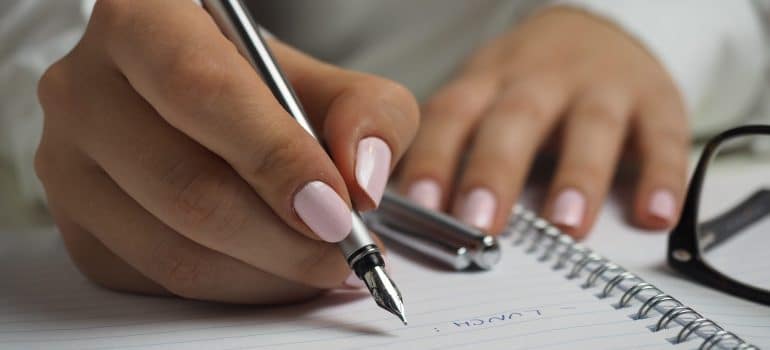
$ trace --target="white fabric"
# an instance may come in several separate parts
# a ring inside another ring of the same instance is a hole
[[[573,5],[604,17],[619,25],[645,45],[663,64],[679,86],[689,112],[693,117],[692,127],[695,136],[705,136],[739,123],[758,118],[758,100],[767,93],[768,48],[761,16],[768,16],[768,12],[760,13],[763,4],[767,6],[768,1],[730,0],[627,0],[623,1],[605,0],[561,0],[563,4]]]
[[[277,36],[318,57],[347,67],[382,74],[405,84],[419,97],[424,98],[450,76],[454,70],[480,43],[506,29],[547,2],[532,0],[425,0],[417,2],[408,0],[370,1],[326,0],[284,0],[280,1],[255,1],[251,3],[257,17]],[[647,47],[665,66],[680,88],[692,118],[693,131],[698,135],[708,134],[729,126],[767,115],[768,88],[767,83],[768,51],[762,18],[768,16],[768,1],[730,0],[559,0],[554,3],[582,8],[617,24]],[[72,47],[82,32],[94,0],[5,0],[0,3],[0,172],[10,173],[16,181],[4,184],[0,175],[0,194],[18,190],[24,198],[39,199],[40,190],[32,170],[32,157],[39,138],[42,115],[36,99],[35,86],[44,69]]]

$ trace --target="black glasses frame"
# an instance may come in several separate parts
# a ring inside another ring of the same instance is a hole
[[[725,131],[716,136],[707,143],[700,157],[690,183],[680,220],[669,236],[667,258],[669,266],[688,277],[700,283],[735,296],[770,306],[770,292],[740,282],[716,270],[704,262],[701,252],[698,246],[698,210],[702,188],[708,166],[721,144],[728,140],[738,137],[750,135],[770,135],[770,125],[747,125]],[[737,231],[723,231],[716,238],[717,243],[727,238]],[[718,218],[709,223],[701,223],[701,225],[715,224]],[[760,191],[760,195],[766,195],[766,191]],[[759,214],[766,215],[767,211]],[[747,205],[739,205],[743,208]]]

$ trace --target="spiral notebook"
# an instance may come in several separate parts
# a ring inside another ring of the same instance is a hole
[[[143,297],[116,293],[95,287],[83,278],[69,261],[54,232],[11,239],[12,234],[0,236],[0,349],[406,349],[697,349],[750,349],[738,336],[672,296],[570,239],[528,211],[520,210],[511,222],[510,230],[501,239],[503,259],[493,271],[463,273],[441,270],[416,257],[391,254],[392,273],[404,294],[410,324],[405,327],[396,319],[376,307],[365,292],[334,292],[308,303],[285,307],[259,307],[227,306],[164,298]],[[730,308],[731,313],[754,317],[758,335],[770,330],[758,307]]]

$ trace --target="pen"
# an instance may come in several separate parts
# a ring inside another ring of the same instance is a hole
[[[417,253],[458,271],[466,270],[472,266],[472,262],[469,250],[463,246],[456,246],[447,242],[427,237],[414,230],[407,230],[396,228],[386,223],[376,214],[364,213],[364,219],[368,227],[385,239],[387,243],[392,243],[405,249]]]
[[[276,98],[305,131],[322,144],[312,126],[288,81],[285,77],[260,33],[260,29],[241,0],[202,0],[203,5],[224,33],[236,46],[242,55],[258,70]],[[385,271],[382,255],[358,213],[354,209],[351,213],[353,223],[351,232],[339,245],[348,264],[358,277],[363,280],[375,301],[379,306],[398,317],[406,324],[403,302],[400,292]]]
[[[394,241],[407,248],[418,252],[451,267],[456,270],[465,270],[473,265],[482,269],[491,269],[501,258],[500,247],[495,238],[473,227],[464,224],[446,214],[424,208],[393,193],[386,191],[377,210],[363,215],[367,225],[375,232],[387,239]]]

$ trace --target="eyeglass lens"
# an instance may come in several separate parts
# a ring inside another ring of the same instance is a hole
[[[698,223],[697,228],[698,246],[704,262],[727,277],[742,283],[766,290],[770,290],[770,135],[744,135],[725,140],[718,148],[707,167],[698,206]]]

